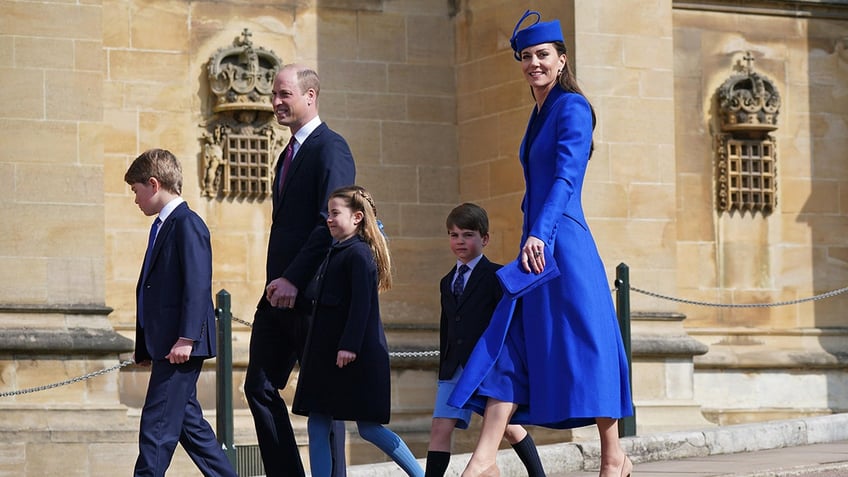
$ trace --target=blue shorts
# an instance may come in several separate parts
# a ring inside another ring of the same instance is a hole
[[[433,418],[456,419],[455,427],[459,429],[467,429],[471,420],[473,410],[456,408],[447,404],[449,398],[454,389],[462,371],[462,367],[459,367],[450,380],[439,380],[438,385],[433,414]]]

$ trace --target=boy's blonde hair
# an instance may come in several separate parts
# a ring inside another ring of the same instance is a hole
[[[392,287],[391,262],[387,241],[378,223],[376,207],[373,199],[369,192],[359,185],[352,185],[337,189],[329,195],[329,199],[338,198],[344,200],[346,205],[354,211],[363,212],[363,219],[357,227],[357,234],[361,236],[370,247],[373,254],[378,274],[378,291],[385,291]]]

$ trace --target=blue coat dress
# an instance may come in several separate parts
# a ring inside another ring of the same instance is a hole
[[[604,267],[583,213],[581,193],[592,141],[592,112],[587,100],[581,95],[567,92],[557,86],[550,92],[539,112],[534,108],[520,150],[526,188],[522,208],[524,215],[522,245],[531,235],[544,241],[553,254],[562,275],[515,301],[505,297],[498,306],[490,324],[471,356],[449,403],[454,406],[470,408],[482,413],[487,397],[519,404],[512,423],[539,425],[552,428],[571,428],[594,424],[596,417],[620,418],[632,414],[628,366]]]

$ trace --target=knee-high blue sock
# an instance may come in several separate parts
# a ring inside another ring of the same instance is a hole
[[[308,417],[307,426],[309,442],[310,474],[314,477],[330,477],[332,470],[332,459],[330,441],[330,431],[332,423],[332,417],[326,414],[314,413],[310,413]]]
[[[358,430],[361,437],[372,443],[384,452],[404,470],[410,477],[424,477],[424,471],[418,463],[408,447],[405,443],[399,436],[389,429],[377,423],[357,421]]]

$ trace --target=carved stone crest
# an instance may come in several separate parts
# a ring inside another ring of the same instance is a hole
[[[233,197],[253,199],[261,199],[270,195],[273,176],[274,152],[280,149],[284,138],[279,137],[274,126],[274,116],[270,99],[275,76],[283,61],[271,51],[253,45],[250,31],[245,28],[240,36],[235,38],[232,46],[218,49],[208,60],[208,80],[211,94],[213,115],[204,126],[206,130],[202,135],[202,173],[200,178],[203,194],[209,197]]]

